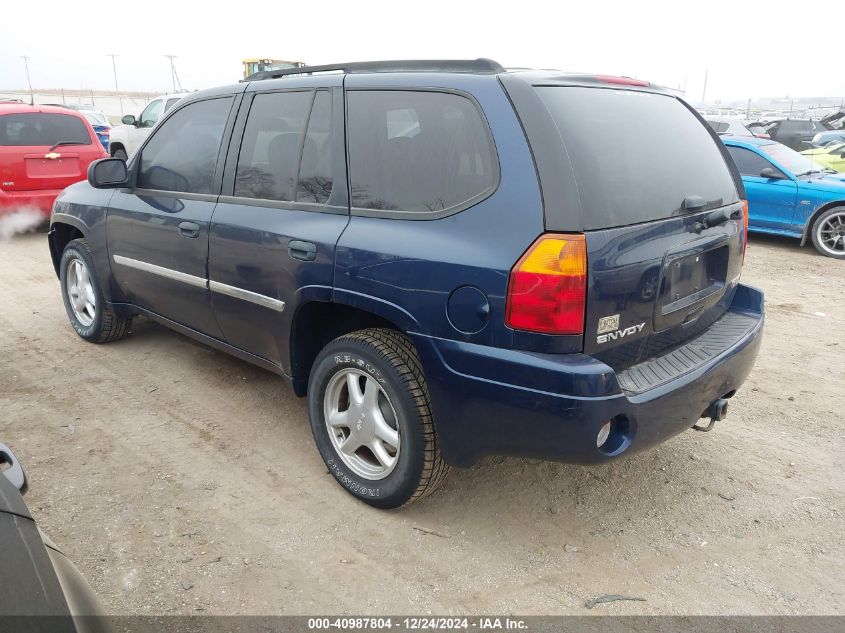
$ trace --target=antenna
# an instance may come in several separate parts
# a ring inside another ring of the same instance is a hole
[[[29,70],[28,65],[29,56],[24,55],[20,57],[24,60],[26,74],[30,95],[30,105],[34,105],[34,96],[31,83]]]
[[[165,55],[165,57],[169,59],[171,70],[171,76],[173,87],[173,92],[177,92],[177,84],[179,87],[179,91],[182,92],[181,82],[180,84],[174,61],[177,55]]]
[[[113,68],[113,72],[114,78],[115,88],[119,101],[122,116],[124,113],[122,101],[122,97],[119,90],[118,83],[115,58],[119,55],[116,54],[107,54],[107,56],[111,57]]]

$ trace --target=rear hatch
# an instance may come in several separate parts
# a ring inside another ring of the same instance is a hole
[[[8,191],[59,190],[85,178],[88,165],[91,161],[103,156],[102,148],[83,119],[75,114],[46,113],[34,111],[30,112],[0,115],[0,189]]]
[[[727,310],[741,270],[745,236],[737,180],[730,170],[718,140],[695,113],[673,95],[618,87],[538,86],[536,90],[554,119],[566,149],[580,201],[580,227],[586,235],[588,283],[583,350],[620,370],[669,350],[711,326]],[[565,227],[546,226],[549,231]]]

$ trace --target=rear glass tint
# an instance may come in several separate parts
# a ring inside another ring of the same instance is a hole
[[[468,207],[490,194],[495,188],[498,177],[498,164],[486,124],[472,101],[460,95],[425,91],[367,91],[348,91],[348,134],[352,206],[358,208],[413,213],[451,212]]]
[[[680,214],[684,200],[689,196],[701,196],[711,209],[738,201],[735,184],[721,152],[709,131],[682,102],[670,96],[637,91],[581,87],[536,87],[556,123],[571,161],[579,192],[585,230],[622,226],[661,219]]]
[[[81,145],[90,145],[92,142],[86,125],[79,117],[71,115],[36,113],[26,113],[22,114],[10,114],[0,116],[0,146],[51,146],[60,142],[66,142]]]

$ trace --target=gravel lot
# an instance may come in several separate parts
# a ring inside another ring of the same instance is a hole
[[[767,330],[757,368],[732,402],[732,413],[710,433],[686,432],[652,451],[600,467],[579,467],[519,459],[491,458],[469,470],[454,470],[438,494],[399,512],[376,511],[348,496],[329,476],[312,442],[305,405],[278,377],[147,322],[139,322],[128,339],[97,347],[79,340],[67,322],[43,232],[0,242],[0,438],[15,450],[31,478],[27,501],[40,526],[73,559],[112,612],[154,614],[430,613],[609,614],[845,614],[845,509],[843,404],[845,339],[845,262],[827,259],[791,240],[752,237],[743,280],[763,288],[767,296]],[[588,612],[584,601],[601,594],[640,596],[647,601],[602,604]]]

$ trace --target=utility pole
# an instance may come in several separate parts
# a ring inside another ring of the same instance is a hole
[[[34,96],[31,83],[29,70],[28,66],[28,62],[29,56],[24,55],[20,57],[24,60],[24,61],[27,80],[31,99],[31,105],[34,105]]]
[[[705,103],[706,92],[708,80],[708,75],[709,71],[705,70],[704,84],[702,94],[702,107]]]
[[[179,89],[181,92],[181,84],[179,81],[178,76],[174,62],[176,55],[165,55],[165,57],[169,59],[171,70],[171,76],[173,87],[174,94],[177,90],[177,84],[179,85]]]
[[[125,114],[124,113],[122,101],[122,97],[120,94],[118,84],[115,58],[118,56],[115,54],[107,54],[107,56],[111,57],[113,67],[113,71],[115,87],[117,95],[119,100],[121,115]]]

